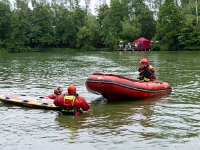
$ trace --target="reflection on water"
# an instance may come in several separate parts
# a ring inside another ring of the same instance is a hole
[[[127,138],[132,138],[132,141],[137,143],[138,139],[144,138],[148,140],[155,138],[157,134],[150,133],[152,124],[152,119],[154,115],[154,111],[160,107],[158,103],[168,103],[168,99],[164,98],[158,102],[156,98],[148,99],[150,100],[138,101],[132,102],[128,101],[122,104],[118,103],[119,104],[113,103],[107,103],[105,99],[101,98],[97,98],[97,99],[91,102],[91,107],[97,109],[92,109],[87,113],[77,117],[73,116],[65,117],[58,114],[55,120],[63,130],[65,129],[68,133],[70,143],[76,143],[77,140],[80,139],[80,135],[86,132],[91,139],[95,139],[98,145],[102,144],[102,142],[109,142],[106,140],[112,141],[114,137],[118,141],[117,143],[113,142],[118,145],[107,145],[111,148],[117,148],[119,144],[119,146],[127,143]],[[125,148],[130,148],[128,144]],[[96,136],[90,136],[94,134]],[[82,138],[82,143],[84,140]],[[157,106],[155,109],[155,105]],[[148,131],[148,127],[150,130]]]
[[[1,130],[0,144],[0,148],[5,150],[38,149],[62,149],[67,147],[69,149],[80,148],[84,148],[92,150],[101,149],[113,149],[117,150],[126,149],[146,149],[150,150],[171,149],[192,149],[197,150],[200,146],[200,133],[199,129],[200,111],[199,90],[200,76],[200,65],[197,57],[199,52],[122,52],[72,52],[54,53],[34,53],[12,54],[0,54],[0,81],[1,93],[7,93],[24,94],[32,96],[43,96],[52,93],[55,86],[60,86],[66,91],[69,84],[75,84],[79,95],[83,96],[91,105],[90,111],[80,116],[61,116],[58,111],[38,110],[27,108],[23,108],[6,104],[0,102],[1,120],[0,126]],[[143,57],[148,58],[155,69],[157,78],[170,83],[173,88],[171,94],[149,99],[129,101],[124,100],[117,103],[110,103],[99,95],[96,95],[88,92],[85,87],[85,81],[87,76],[95,72],[99,72],[117,74],[133,78],[137,78],[138,74],[137,70],[139,66],[139,62]]]

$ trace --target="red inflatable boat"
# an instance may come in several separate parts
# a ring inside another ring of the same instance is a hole
[[[172,89],[171,85],[165,82],[159,81],[148,82],[144,82],[140,80],[136,80],[118,75],[112,74],[94,73],[91,75],[89,75],[85,83],[86,85],[87,90],[92,93],[99,94],[100,94],[105,98],[110,101],[130,100],[133,99],[143,99],[166,94],[171,93]]]

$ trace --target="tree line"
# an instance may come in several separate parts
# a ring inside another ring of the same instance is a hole
[[[96,8],[96,15],[90,13],[89,5],[91,0],[85,0],[85,7],[81,6],[79,0],[53,0],[50,2],[46,0],[33,0],[29,1],[25,0],[14,0],[14,6],[12,6],[9,0],[0,0],[0,49],[4,49],[9,52],[42,51],[49,48],[68,48],[82,50],[97,50],[100,48],[104,48],[107,50],[117,50],[120,40],[127,42],[131,42],[140,37],[144,37],[152,41],[152,49],[155,50],[167,51],[172,50],[200,50],[200,40],[199,5],[198,0],[115,0],[111,0],[109,5],[102,1]]]

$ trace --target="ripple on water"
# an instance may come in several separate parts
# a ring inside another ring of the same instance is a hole
[[[1,76],[0,81],[1,89],[1,93],[9,93],[24,94],[32,96],[43,96],[53,92],[54,86],[61,86],[65,91],[70,83],[77,85],[77,92],[88,100],[92,107],[89,112],[79,117],[63,117],[54,111],[34,110],[7,105],[0,103],[1,118],[0,129],[1,127],[0,145],[0,149],[7,150],[16,150],[27,149],[31,150],[40,149],[67,149],[72,150],[81,148],[90,150],[103,149],[113,149],[117,150],[126,149],[168,150],[181,149],[191,149],[198,150],[200,144],[195,146],[200,140],[199,122],[200,116],[200,93],[199,63],[198,59],[194,59],[198,52],[192,53],[182,52],[178,54],[171,52],[129,52],[110,52],[106,53],[96,52],[82,52],[51,53],[17,54],[10,54],[5,57],[1,53],[0,66],[0,72]],[[173,88],[171,94],[146,100],[119,103],[115,104],[104,102],[97,102],[100,96],[89,93],[85,87],[86,77],[94,72],[114,73],[131,77],[137,77],[138,73],[139,61],[142,57],[147,57],[152,63],[156,71],[157,78],[170,83]],[[196,64],[195,76],[192,64]]]

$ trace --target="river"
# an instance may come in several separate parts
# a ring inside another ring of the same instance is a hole
[[[61,86],[65,92],[68,85],[73,84],[77,86],[77,93],[85,98],[91,104],[91,109],[82,115],[78,116],[61,116],[58,111],[48,110],[33,109],[5,104],[0,101],[0,114],[1,112],[0,125],[1,132],[0,141],[0,149],[7,150],[19,150],[23,149],[34,150],[47,149],[51,150],[64,149],[72,150],[80,148],[90,150],[110,149],[119,150],[129,149],[140,150],[173,150],[177,149],[186,150],[191,149],[196,150],[200,150],[200,129],[199,125],[200,119],[200,52],[179,51],[159,52],[152,51],[144,52],[123,51],[105,52],[77,51],[65,51],[61,52],[32,53],[8,54],[0,54],[0,94],[10,93],[19,94],[25,94],[29,96],[43,96],[51,94],[56,86]],[[170,83],[173,89],[170,94],[143,100],[124,101],[116,103],[109,103],[99,95],[96,95],[88,92],[85,86],[85,81],[89,75],[95,72],[118,74],[135,79],[139,76],[137,71],[140,66],[139,61],[143,58],[148,58],[151,65],[155,68],[157,79]]]

